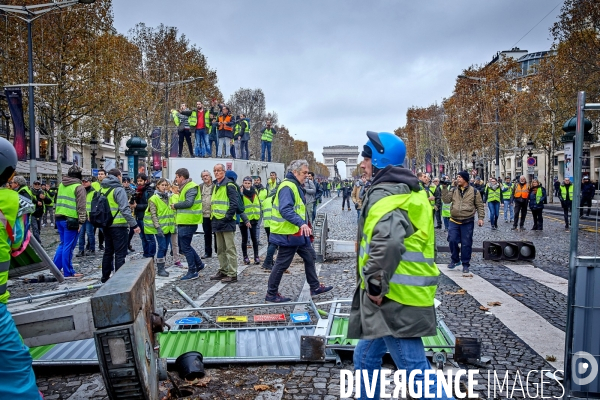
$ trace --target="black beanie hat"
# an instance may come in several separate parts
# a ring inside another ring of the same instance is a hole
[[[469,175],[467,171],[460,171],[457,175],[461,177],[467,182],[469,182]]]

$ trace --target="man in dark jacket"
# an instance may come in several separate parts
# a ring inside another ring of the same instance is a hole
[[[130,201],[133,213],[140,231],[139,235],[142,243],[143,253],[143,258],[154,258],[156,251],[156,244],[154,238],[147,237],[144,232],[144,222],[143,222],[146,210],[148,206],[148,200],[154,193],[154,186],[150,183],[146,174],[141,173],[137,177],[137,188],[134,195]]]
[[[569,212],[572,208],[573,194],[574,189],[569,177],[565,177],[564,182],[560,185],[559,198],[563,210],[565,225],[565,231],[569,231],[569,227],[570,223],[569,218]]]
[[[33,202],[36,207],[35,211],[32,215],[33,219],[31,223],[35,223],[38,234],[41,230],[42,222],[42,218],[44,214],[47,205],[51,204],[51,199],[47,198],[44,190],[42,190],[40,181],[34,181],[32,192],[34,197]]]
[[[265,301],[278,303],[292,301],[278,293],[280,284],[283,274],[290,266],[296,253],[303,259],[306,278],[310,288],[310,294],[314,296],[330,291],[333,287],[324,285],[319,282],[315,267],[316,255],[310,239],[312,232],[308,224],[308,220],[303,185],[308,174],[308,162],[304,160],[295,160],[290,164],[285,180],[280,184],[273,200],[272,216],[269,242],[279,247],[278,255],[269,278],[267,294]]]
[[[437,379],[425,380],[425,374],[432,371],[425,353],[421,337],[436,335],[436,317],[434,301],[439,271],[434,261],[435,253],[435,233],[433,223],[433,212],[421,212],[431,207],[427,196],[421,191],[418,179],[409,170],[402,167],[405,156],[405,146],[401,139],[391,133],[368,132],[369,141],[364,147],[361,167],[372,180],[372,185],[364,196],[357,237],[360,247],[357,263],[358,284],[353,297],[347,334],[349,338],[360,339],[354,351],[354,369],[366,373],[371,383],[375,372],[381,370],[382,358],[388,350],[398,369],[410,374],[415,385],[420,384],[423,392],[435,395],[437,391]],[[374,390],[375,398],[379,398],[381,380],[377,377]],[[361,398],[366,398],[365,379],[360,379]],[[450,393],[437,398],[452,398]]]
[[[595,194],[595,189],[594,185],[590,181],[589,176],[583,176],[581,191],[580,212],[580,218],[583,217],[583,207],[587,205],[587,211],[586,216],[590,217],[591,208],[592,204],[592,200]]]
[[[343,184],[342,191],[342,195],[343,199],[342,204],[342,212],[344,209],[345,204],[347,204],[347,210],[349,211],[351,210],[350,206],[350,202],[352,191],[352,187],[347,183],[349,182],[344,182]]]
[[[213,190],[211,200],[211,206],[212,216],[211,220],[212,230],[216,237],[216,247],[219,264],[219,270],[215,275],[210,277],[210,280],[219,280],[223,283],[230,283],[237,282],[237,252],[234,239],[236,228],[236,211],[238,210],[239,192],[234,179],[228,178],[226,175],[225,165],[219,163],[215,165],[214,170],[215,179],[213,182]]]

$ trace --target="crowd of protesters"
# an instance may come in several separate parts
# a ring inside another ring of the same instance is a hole
[[[249,160],[251,156],[249,148],[249,142],[251,138],[251,120],[243,113],[233,115],[227,105],[221,104],[216,100],[212,100],[210,108],[206,108],[202,102],[198,101],[195,108],[191,109],[184,103],[180,104],[179,110],[171,109],[171,118],[176,126],[178,134],[178,157],[182,157],[185,143],[187,145],[189,154],[192,158],[196,157],[207,158],[213,156],[220,158],[242,159]],[[271,162],[272,148],[272,142],[277,133],[276,128],[272,126],[272,121],[266,120],[264,126],[260,131],[261,149],[260,160]]]

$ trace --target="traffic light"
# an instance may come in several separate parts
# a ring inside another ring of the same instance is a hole
[[[496,261],[502,260],[515,261],[532,261],[535,257],[535,247],[532,242],[520,241],[501,241],[489,242],[483,241],[483,251],[484,259]]]

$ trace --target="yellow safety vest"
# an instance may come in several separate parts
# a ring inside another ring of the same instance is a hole
[[[107,197],[112,215],[115,215],[112,225],[120,225],[129,224],[125,218],[120,211],[119,206],[115,199],[115,192],[116,188],[113,188],[113,191],[111,192],[112,196],[110,195],[106,196],[106,192],[107,193],[111,188],[102,188],[100,192]]]
[[[486,185],[487,195],[487,202],[491,202],[495,201],[500,202],[501,200],[501,190],[499,186],[496,190],[492,189],[489,185]]]
[[[58,190],[56,203],[55,214],[73,218],[78,218],[76,203],[76,198],[75,191],[81,184],[77,183],[66,186],[61,183],[59,186]]]
[[[271,224],[272,212],[272,206],[273,196],[271,196],[266,198],[262,201],[261,205],[263,216],[263,226],[266,228],[270,228]]]
[[[260,214],[261,208],[260,199],[257,193],[254,197],[254,201],[252,201],[248,198],[242,195],[245,208],[245,213],[247,217],[250,221],[256,221],[260,219]]]
[[[436,186],[432,184],[431,183],[429,187],[426,187],[421,181],[420,185],[421,187],[424,191],[426,195],[426,197],[430,204],[433,208],[435,205],[435,200],[430,200],[428,199],[430,196],[434,196],[435,190],[436,190]]]
[[[190,180],[182,189],[179,195],[179,199],[184,199],[185,201],[187,191],[193,187],[197,187],[197,194],[191,207],[186,209],[177,209],[175,216],[175,221],[177,225],[196,225],[202,222],[202,209],[201,192],[200,188],[197,184]]]
[[[0,217],[0,303],[6,304],[10,295],[7,289],[7,284],[11,257],[12,245],[13,244],[6,229],[7,224],[12,230],[15,226],[19,205],[19,197],[18,193],[7,188],[2,188],[0,191],[0,208],[1,212]]]
[[[358,271],[361,278],[361,288],[365,289],[365,281],[363,270],[369,259],[369,248],[375,227],[382,217],[397,209],[401,209],[407,212],[411,222],[415,228],[415,233],[404,239],[405,251],[402,258],[389,282],[389,290],[386,297],[401,304],[419,307],[426,307],[434,305],[434,298],[440,273],[434,261],[435,253],[435,232],[433,226],[433,214],[421,212],[428,206],[427,199],[421,195],[402,194],[386,196],[375,203],[369,210],[363,226],[363,231],[358,259]]]
[[[229,198],[227,194],[227,187],[230,185],[236,185],[231,182],[228,182],[224,185],[220,185],[214,184],[211,199],[211,218],[220,219],[224,219],[229,208]]]
[[[292,235],[297,233],[300,229],[300,228],[282,217],[279,208],[279,194],[282,189],[286,187],[290,188],[294,196],[294,210],[305,223],[306,219],[306,208],[295,183],[287,179],[285,179],[279,186],[279,187],[273,201],[270,228],[271,233],[283,235]]]
[[[91,210],[91,204],[95,191],[93,188],[86,194],[86,212],[89,220],[89,214]]]
[[[149,202],[153,202],[156,206],[157,210],[157,215],[161,229],[165,234],[170,233],[174,233],[175,229],[175,214],[168,204],[155,194],[148,199]],[[149,206],[145,211],[144,220],[144,234],[157,234],[158,230],[155,228]]]
[[[563,184],[562,183],[560,187],[561,195],[562,199],[565,200],[567,199],[567,189],[565,185]],[[570,184],[568,190],[569,198],[572,202],[573,198],[573,191],[574,185],[572,184]]]
[[[101,186],[100,182],[96,181],[97,182],[92,182],[91,185],[94,190],[99,192],[101,190]]]

